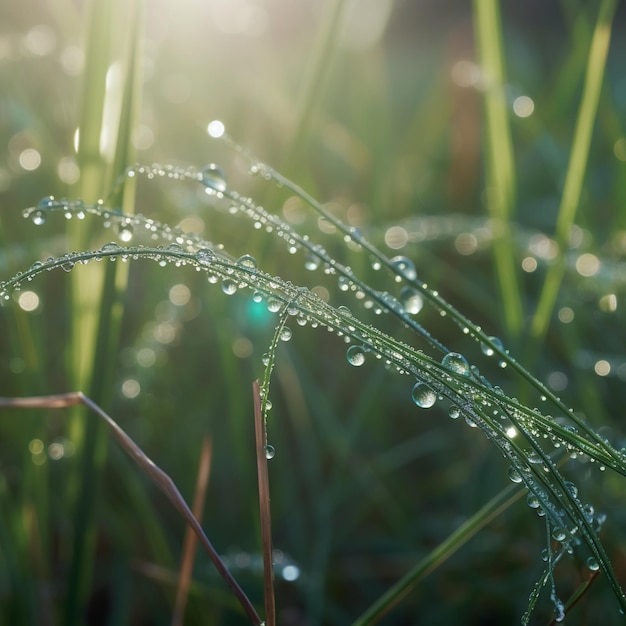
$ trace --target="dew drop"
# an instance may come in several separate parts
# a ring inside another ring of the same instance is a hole
[[[423,299],[420,293],[415,289],[411,287],[404,287],[400,293],[400,302],[407,313],[415,315],[420,312],[423,307]]]
[[[567,533],[561,528],[555,528],[552,534],[552,536],[556,541],[561,542],[565,541],[567,537]]]
[[[348,291],[352,282],[348,277],[341,275],[338,279],[338,286],[341,291]]]
[[[281,303],[279,300],[275,299],[269,299],[268,302],[267,307],[270,312],[275,313],[279,311],[281,307]]]
[[[202,176],[202,183],[206,186],[207,190],[212,190],[213,192],[222,193],[226,191],[227,185],[227,179],[225,173],[218,165],[212,163],[202,168],[200,172]]]
[[[455,373],[461,375],[466,376],[470,376],[470,368],[469,364],[464,356],[455,352],[450,352],[445,355],[441,361],[443,366]]]
[[[265,456],[267,460],[271,460],[275,455],[276,454],[275,449],[272,445],[268,444],[265,447]]]
[[[269,365],[270,361],[270,357],[268,353],[264,353],[262,356],[262,362],[265,367],[266,367]]]
[[[38,226],[42,225],[46,222],[47,216],[45,211],[38,209],[31,212],[31,219],[33,223]]]
[[[485,343],[481,343],[481,351],[487,356],[492,356],[495,354],[495,350],[489,345]],[[492,343],[498,348],[502,350],[503,349],[503,345],[500,339],[491,335],[489,338]]]
[[[202,248],[197,251],[196,256],[197,260],[202,264],[209,264],[213,261],[215,257],[215,253],[209,248]]]
[[[126,242],[131,242],[134,232],[133,228],[131,224],[126,222],[123,222],[118,225],[118,234],[121,241]]]
[[[540,502],[538,497],[534,494],[530,493],[527,498],[527,504],[530,508],[534,509],[538,509],[540,506]]]
[[[508,471],[508,476],[510,480],[514,483],[518,484],[522,482],[522,477],[518,470],[515,467],[511,466]]]
[[[408,280],[415,280],[417,277],[417,273],[414,265],[412,261],[405,256],[397,256],[393,258],[392,257],[391,262],[399,274]]]
[[[291,329],[285,326],[286,327],[283,327],[279,335],[280,340],[286,342],[290,340],[292,336],[292,332]]]
[[[228,279],[224,279],[222,283],[222,291],[227,295],[231,295],[237,292],[237,284],[233,281]]]
[[[588,569],[592,571],[598,571],[600,568],[599,564],[595,558],[593,557],[589,557],[586,562]]]
[[[346,352],[346,358],[349,364],[358,367],[364,364],[366,359],[365,354],[363,347],[354,345],[348,348]]]
[[[449,417],[452,419],[458,419],[460,416],[461,412],[459,408],[455,405],[454,405],[449,408],[448,413]]]
[[[426,384],[418,382],[414,386],[412,392],[412,398],[414,403],[421,408],[430,408],[435,404],[437,397],[434,391]]]
[[[250,269],[257,269],[257,260],[252,256],[247,254],[242,256],[237,260],[237,264],[242,267]]]
[[[310,252],[305,255],[304,264],[305,269],[310,271],[314,271],[318,269],[320,265],[320,258]]]
[[[100,248],[101,252],[119,252],[121,249],[119,245],[117,243],[113,242],[109,242],[105,244]]]

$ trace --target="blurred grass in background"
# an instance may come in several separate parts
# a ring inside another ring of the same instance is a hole
[[[215,160],[228,172],[229,184],[314,236],[374,286],[394,292],[393,280],[371,270],[367,257],[346,251],[296,199],[249,175],[244,160],[206,137],[206,122],[219,117],[235,139],[280,169],[385,250],[413,258],[420,277],[524,360],[524,365],[604,432],[624,433],[624,257],[626,253],[626,78],[623,73],[626,14],[618,7],[575,221],[563,259],[563,282],[541,346],[528,345],[528,333],[548,269],[557,257],[556,226],[600,2],[506,3],[492,33],[502,42],[504,90],[499,103],[511,142],[488,143],[483,118],[485,79],[474,38],[479,25],[469,3],[354,1],[219,0],[147,3],[134,31],[129,6],[118,2],[42,3],[31,0],[0,8],[0,134],[0,269],[5,279],[39,259],[80,247],[95,248],[119,236],[88,216],[80,225],[53,216],[39,228],[20,218],[20,211],[48,194],[97,200],[131,161],[202,165]],[[376,598],[507,484],[505,465],[478,431],[447,419],[444,410],[416,411],[404,380],[374,362],[356,370],[346,365],[344,345],[329,333],[294,327],[294,338],[280,347],[268,437],[278,452],[270,464],[275,545],[285,560],[276,568],[279,624],[349,624]],[[87,365],[77,365],[76,336],[89,345],[97,335],[78,312],[82,267],[70,276],[50,273],[16,295],[17,305],[2,310],[0,377],[3,397],[74,390],[77,379],[99,390],[102,405],[173,478],[190,501],[203,433],[213,437],[214,456],[205,517],[207,533],[254,600],[262,593],[250,381],[262,374],[261,359],[273,333],[273,321],[242,295],[226,297],[190,270],[160,269],[139,262],[130,266],[125,286],[115,276],[102,305],[97,291],[95,327],[108,317],[114,326],[105,345],[90,345]],[[97,460],[84,452],[88,416],[48,412],[0,414],[0,621],[15,624],[169,624],[184,526],[118,449],[100,439]],[[382,622],[389,624],[503,624],[517,621],[542,567],[543,525],[519,502],[501,515],[426,579]],[[306,271],[302,260],[237,217],[212,211],[210,198],[184,182],[139,180],[113,201],[223,244],[234,255],[253,254],[262,269],[316,289],[400,337],[394,322],[363,310],[338,289],[332,277]],[[623,483],[582,463],[575,470],[582,491],[610,516],[602,535],[620,580],[625,580]],[[199,554],[186,624],[246,623],[206,557]],[[531,405],[541,403],[481,356],[474,343],[425,308],[418,320],[435,335],[479,365],[492,382]],[[567,623],[620,623],[606,585],[597,581]],[[506,212],[493,214],[493,164],[506,157],[514,173]],[[575,557],[559,565],[557,582],[566,598],[584,577],[584,566]],[[504,262],[518,283],[511,296],[500,272]],[[544,599],[536,623],[548,623],[551,605]],[[86,492],[94,501],[80,508]]]

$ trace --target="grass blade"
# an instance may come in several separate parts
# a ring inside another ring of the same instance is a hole
[[[476,0],[474,4],[476,37],[483,74],[484,86],[484,99],[487,136],[486,161],[486,174],[487,206],[494,231],[493,243],[496,271],[500,290],[506,328],[514,336],[520,333],[523,323],[523,312],[515,260],[513,253],[511,219],[516,197],[516,179],[511,134],[508,118],[508,109],[505,94],[505,77],[501,22],[497,0]]]
[[[612,20],[617,6],[616,0],[602,0],[589,52],[581,102],[575,129],[568,167],[556,225],[556,240],[559,252],[553,264],[549,267],[531,326],[531,333],[535,339],[536,343],[540,342],[548,327],[562,281],[565,265],[565,253],[567,249],[571,230],[580,200],[589,154],[590,145],[597,113],[611,35]]]

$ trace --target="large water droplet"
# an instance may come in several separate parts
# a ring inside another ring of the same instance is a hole
[[[209,248],[201,248],[196,252],[196,257],[199,262],[203,264],[209,264],[213,261],[215,257],[215,253]]]
[[[212,163],[202,168],[200,172],[202,175],[202,183],[206,186],[207,190],[210,190],[214,192],[221,193],[225,192],[227,187],[227,179],[225,173],[218,165]]]
[[[400,300],[406,312],[413,315],[419,313],[423,307],[423,299],[420,293],[415,289],[411,287],[404,287],[400,293]]]
[[[592,571],[598,571],[600,568],[599,564],[595,558],[593,557],[589,557],[586,562],[588,569]]]
[[[360,346],[353,345],[348,348],[346,352],[346,358],[349,364],[356,366],[362,366],[365,362],[366,359],[365,354],[365,350]]]
[[[460,375],[466,376],[470,376],[470,368],[469,364],[463,355],[455,352],[450,352],[443,357],[442,361],[442,365],[453,372]]]
[[[237,262],[238,265],[249,269],[257,269],[257,262],[255,258],[249,254],[245,254],[238,259]]]
[[[461,413],[461,412],[458,406],[454,405],[449,408],[448,413],[449,417],[452,419],[458,419]]]
[[[46,212],[40,209],[35,209],[31,214],[31,219],[33,223],[38,226],[43,225],[46,221],[47,217]]]
[[[127,222],[121,222],[118,226],[118,234],[121,241],[126,242],[131,242],[134,232],[133,226]]]
[[[276,454],[275,449],[272,445],[268,444],[265,447],[265,456],[267,460],[271,460],[275,455]]]
[[[411,260],[404,256],[397,256],[391,259],[391,263],[396,269],[400,275],[409,280],[415,280],[417,277],[417,273],[414,265]]]
[[[222,290],[226,295],[230,295],[234,294],[237,290],[238,289],[237,284],[233,281],[229,279],[225,279],[222,283]]]
[[[307,270],[311,271],[318,270],[320,263],[320,258],[310,252],[305,255],[304,265]]]
[[[286,342],[290,340],[292,336],[292,332],[291,329],[285,326],[280,332],[279,336],[280,340]]]
[[[489,345],[485,343],[481,343],[481,349],[483,353],[487,356],[492,356],[495,354],[495,350]],[[496,337],[492,336],[488,338],[498,349],[503,349],[503,345],[500,339]]]
[[[433,406],[437,399],[436,393],[426,384],[419,382],[414,385],[412,392],[412,398],[414,403],[421,408],[429,408]]]
[[[278,312],[281,308],[282,304],[281,301],[273,298],[270,298],[267,303],[267,307],[270,312],[274,313]]]
[[[518,470],[515,467],[511,466],[508,471],[508,476],[510,480],[514,483],[521,483],[522,481],[522,477]]]

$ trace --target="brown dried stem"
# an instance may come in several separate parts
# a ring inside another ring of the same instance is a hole
[[[264,570],[264,596],[266,619],[267,626],[275,626],[276,622],[274,588],[274,582],[271,528],[270,493],[266,451],[267,447],[266,434],[262,412],[260,391],[258,381],[253,381],[253,390],[255,431],[259,497],[259,505],[262,541],[262,550]]]
[[[261,626],[262,622],[250,600],[226,567],[174,483],[170,477],[154,463],[114,420],[89,398],[81,392],[69,392],[69,393],[45,396],[14,398],[0,398],[0,408],[29,408],[33,409],[54,408],[65,408],[81,404],[87,407],[104,420],[117,442],[149,477],[183,517],[196,535],[208,554],[220,574],[237,597],[243,609],[255,626]]]

